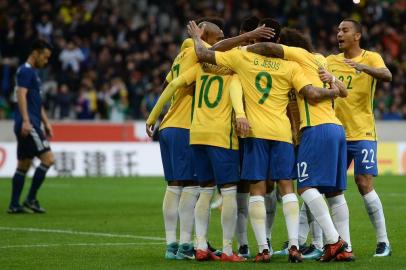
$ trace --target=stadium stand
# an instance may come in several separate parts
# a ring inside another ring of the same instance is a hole
[[[98,0],[77,1],[71,0],[50,1],[42,0],[0,0],[0,119],[12,118],[14,77],[16,66],[27,57],[28,45],[38,36],[50,41],[55,48],[50,65],[41,74],[44,84],[44,101],[51,119],[106,119],[116,122],[121,122],[127,119],[145,119],[160,95],[161,85],[181,42],[186,36],[185,25],[188,20],[206,16],[218,16],[225,19],[225,36],[236,36],[241,19],[248,15],[274,17],[284,25],[297,28],[311,36],[317,51],[326,54],[337,51],[336,36],[336,27],[342,18],[350,17],[360,20],[364,26],[363,34],[368,43],[363,47],[379,52],[392,72],[394,81],[379,85],[375,94],[374,109],[376,119],[391,120],[406,119],[406,26],[406,17],[401,15],[406,12],[406,1],[360,1],[359,5],[347,0],[259,1],[206,1],[112,0],[108,1]]]

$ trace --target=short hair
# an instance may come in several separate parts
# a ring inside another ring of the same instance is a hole
[[[313,52],[314,50],[310,40],[308,37],[301,33],[296,29],[288,28],[286,28],[286,27],[282,29],[280,36],[280,43],[289,46],[297,47],[302,48],[308,51],[309,52]]]
[[[196,23],[198,25],[203,22],[208,22],[212,23],[216,25],[221,29],[223,29],[224,25],[224,20],[218,17],[204,17],[197,20]]]
[[[361,33],[362,35],[362,27],[361,23],[353,19],[344,19],[343,22],[345,21],[350,22],[352,23],[354,28],[357,33]]]
[[[52,51],[53,48],[51,44],[46,41],[42,39],[36,39],[32,44],[30,49],[30,53],[31,53],[36,50],[41,50],[48,49]]]
[[[244,18],[240,26],[240,31],[243,32],[248,32],[253,30],[257,28],[259,23],[259,19],[257,17],[253,16],[249,16],[249,17]]]
[[[264,42],[268,41],[272,42],[276,42],[278,41],[281,30],[281,26],[279,22],[274,19],[270,18],[263,18],[265,19],[261,19],[259,23],[259,26],[265,25],[267,27],[274,29],[275,35],[273,38],[267,39],[263,39],[260,41]]]

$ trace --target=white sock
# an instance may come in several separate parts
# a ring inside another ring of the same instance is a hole
[[[299,214],[299,235],[298,233],[299,245],[301,246],[305,244],[306,243],[309,231],[310,230],[309,223],[307,215],[307,210],[308,210],[305,203],[302,203]]]
[[[259,248],[259,252],[262,253],[264,249],[269,249],[266,239],[266,211],[264,203],[264,196],[250,196],[249,201],[249,212],[251,223],[257,242]]]
[[[229,256],[233,255],[232,247],[232,243],[236,227],[237,219],[237,200],[236,202],[237,186],[226,188],[221,188],[221,193],[223,200],[223,205],[221,215],[221,220],[223,235],[223,247],[222,252]]]
[[[289,248],[294,245],[298,248],[299,248],[298,240],[299,226],[299,205],[298,200],[295,194],[294,193],[285,194],[282,198],[283,207],[283,211],[287,228],[288,234],[289,243],[288,248]]]
[[[215,187],[207,187],[203,188],[200,188],[200,195],[195,207],[195,228],[197,245],[197,249],[206,250],[208,249],[207,242],[207,233],[209,221],[210,213],[210,203],[214,193]]]
[[[189,186],[183,188],[180,198],[178,210],[179,214],[180,233],[180,237],[179,244],[190,243],[191,241],[191,237],[194,225],[194,212],[195,206],[199,196],[199,186]]]
[[[247,232],[248,210],[248,203],[249,193],[237,193],[237,208],[238,206],[237,214],[237,218],[236,233],[238,244],[239,246],[248,245]]]
[[[266,217],[266,235],[269,239],[271,243],[272,235],[272,229],[274,222],[276,211],[276,205],[277,201],[276,196],[276,192],[274,189],[271,193],[267,193],[265,196]]]
[[[343,240],[347,242],[348,246],[346,251],[350,252],[352,249],[350,238],[349,219],[349,211],[347,203],[343,193],[339,195],[330,198],[326,198],[331,210],[331,214],[333,222],[339,234]]]
[[[303,192],[301,196],[309,208],[315,219],[320,225],[326,237],[327,244],[332,244],[338,242],[339,234],[335,228],[329,212],[328,206],[322,196],[316,188],[312,188]]]
[[[315,219],[310,210],[307,206],[304,208],[306,208],[307,220],[309,225],[310,231],[312,235],[312,244],[318,249],[322,250],[323,248],[323,232],[320,226]],[[306,205],[305,203],[303,204]]]
[[[180,196],[182,190],[182,186],[167,186],[163,202],[163,212],[165,228],[166,238],[166,242],[168,245],[174,242],[177,242],[176,231],[177,233],[178,212],[178,208]]]
[[[376,231],[376,234],[377,242],[384,242],[388,245],[389,245],[389,241],[387,235],[385,220],[382,204],[380,199],[378,195],[375,191],[376,190],[373,190],[367,194],[363,196],[364,202],[366,208],[371,221]]]

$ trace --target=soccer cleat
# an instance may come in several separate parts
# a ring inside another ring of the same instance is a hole
[[[197,261],[217,261],[221,258],[214,253],[207,249],[208,250],[204,250],[198,249],[197,248],[195,257]]]
[[[303,255],[303,259],[308,260],[319,260],[321,257],[323,253],[323,251],[322,250],[317,248],[312,244],[302,253]]]
[[[18,205],[20,206],[10,206],[8,210],[7,209],[7,213],[12,214],[24,214],[31,213],[24,208],[25,207]]]
[[[193,245],[188,243],[183,244],[179,245],[179,247],[176,253],[176,259],[179,260],[194,260],[195,258],[195,253]]]
[[[238,256],[241,257],[248,259],[251,257],[250,252],[248,246],[249,245],[243,245],[239,247],[238,252]]]
[[[328,262],[335,258],[336,256],[347,248],[347,243],[339,237],[338,241],[336,243],[332,244],[326,244],[324,247],[323,255],[321,256],[320,261],[321,262]]]
[[[276,251],[272,254],[274,255],[279,256],[287,256],[289,253],[288,249],[289,241],[288,241],[284,242],[284,243],[281,250]]]
[[[245,262],[247,259],[243,257],[241,257],[237,255],[234,252],[233,254],[229,256],[224,253],[222,253],[220,259],[222,260],[220,261],[227,262]]]
[[[178,250],[179,246],[178,243],[174,242],[172,243],[167,245],[166,248],[165,259],[170,259],[168,260],[176,259],[176,254]]]
[[[267,243],[269,248],[269,252],[272,256],[273,254],[273,249],[269,238],[267,238]]]
[[[297,248],[297,247],[293,245],[289,248],[288,253],[289,251],[289,256],[288,261],[294,263],[298,263],[303,262],[303,258],[301,253],[300,252]]]
[[[46,213],[46,210],[40,207],[39,201],[37,200],[30,200],[26,199],[23,204],[23,206],[30,209],[35,213]]]
[[[261,262],[266,263],[270,262],[271,255],[270,255],[268,250],[266,248],[262,253],[258,253],[254,259],[253,262]]]
[[[348,262],[355,261],[355,256],[354,256],[352,251],[350,252],[348,252],[344,250],[345,251],[343,251],[336,256],[335,261],[343,261]]]
[[[211,245],[209,242],[207,242],[208,250],[215,254],[215,255],[220,257],[222,253],[222,251],[212,246]]]
[[[392,251],[390,245],[388,245],[384,242],[379,242],[377,245],[375,255],[374,253],[374,257],[380,257],[391,256]]]

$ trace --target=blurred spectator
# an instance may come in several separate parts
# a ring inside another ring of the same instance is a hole
[[[368,49],[378,51],[393,74],[393,82],[378,85],[374,102],[374,113],[378,119],[406,118],[406,15],[406,1],[397,0],[385,1],[363,1],[357,6],[350,0],[335,0],[269,1],[265,0],[219,1],[214,0],[196,1],[181,0],[171,1],[141,0],[134,1],[118,0],[61,0],[57,1],[35,0],[0,0],[0,119],[11,117],[13,78],[18,64],[25,59],[29,45],[35,38],[40,37],[50,41],[54,45],[53,55],[48,67],[41,75],[45,85],[49,81],[56,82],[57,86],[45,91],[44,100],[51,117],[59,119],[108,119],[112,121],[124,121],[128,119],[144,119],[155,103],[166,75],[183,39],[187,37],[185,25],[188,20],[208,16],[222,17],[225,21],[224,32],[226,36],[237,35],[241,19],[248,15],[277,18],[283,25],[297,28],[312,37],[316,50],[324,54],[337,53],[336,27],[343,18],[351,17],[362,21],[363,27],[363,46]]]

